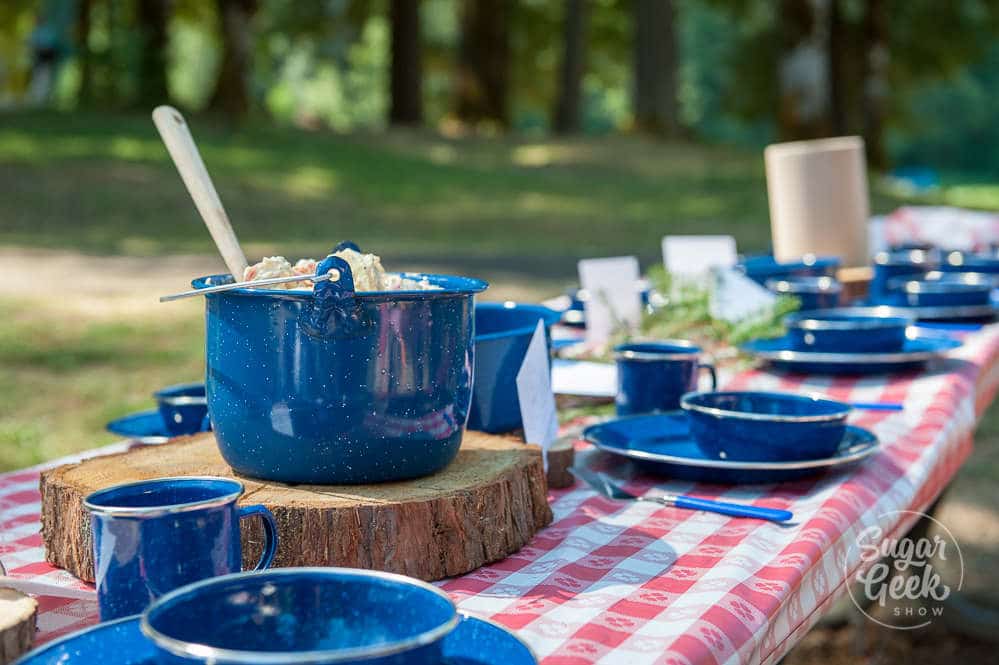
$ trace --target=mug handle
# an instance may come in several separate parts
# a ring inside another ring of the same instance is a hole
[[[717,377],[716,370],[713,363],[698,363],[698,369],[705,369],[709,372],[711,379],[711,390],[717,390]]]
[[[256,516],[260,516],[264,529],[264,548],[259,561],[253,570],[262,570],[270,567],[276,554],[278,542],[277,530],[275,518],[269,509],[262,505],[241,506],[238,510],[238,516],[240,520]]]

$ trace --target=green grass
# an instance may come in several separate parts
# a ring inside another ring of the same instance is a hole
[[[230,129],[196,118],[191,127],[242,242],[260,251],[315,254],[348,237],[398,262],[428,261],[464,265],[482,261],[540,272],[572,273],[577,257],[635,252],[646,262],[658,260],[660,238],[666,233],[723,232],[735,234],[742,250],[763,250],[770,241],[761,154],[716,147],[651,142],[629,137],[549,141],[450,139],[419,133],[349,136],[258,126]],[[149,119],[139,116],[7,114],[0,121],[0,175],[5,197],[0,243],[72,248],[92,252],[157,254],[180,251],[209,252],[213,248]],[[891,209],[898,200],[878,195],[874,207],[880,211]]]

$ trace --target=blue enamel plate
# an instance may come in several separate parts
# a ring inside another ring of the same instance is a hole
[[[98,662],[104,665],[153,665],[157,662],[155,647],[141,633],[138,615],[102,624],[74,633],[45,645],[23,656],[15,665],[83,665]],[[490,621],[464,616],[462,622],[443,640],[444,665],[534,665],[537,661],[529,648],[508,630]]]
[[[740,347],[744,352],[769,363],[777,369],[796,372],[819,374],[869,374],[893,372],[920,367],[927,362],[961,346],[960,341],[942,335],[907,338],[901,351],[893,352],[858,352],[842,353],[798,351],[788,337],[754,340]]]
[[[171,437],[160,413],[157,409],[137,412],[109,422],[106,426],[107,431],[125,438],[146,443],[163,443]]]
[[[880,309],[887,306],[898,312],[907,314],[921,321],[964,321],[987,322],[992,321],[999,312],[999,302],[993,293],[989,304],[970,305],[902,306],[879,300],[875,302],[857,306],[853,309],[859,312],[865,309]]]
[[[690,432],[687,418],[682,412],[637,416],[616,419],[586,428],[583,438],[605,452],[629,458],[648,471],[657,474],[688,481],[735,484],[772,483],[790,480],[827,471],[848,468],[875,453],[879,447],[877,437],[869,430],[849,425],[836,453],[829,458],[783,462],[752,462],[710,459],[700,450]]]

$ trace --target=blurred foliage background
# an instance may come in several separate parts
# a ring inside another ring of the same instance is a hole
[[[379,129],[389,124],[421,125],[447,131],[602,134],[638,130],[654,134],[756,147],[772,140],[855,133],[864,135],[874,167],[920,167],[971,175],[999,170],[999,128],[995,90],[999,83],[998,4],[989,0],[594,0],[312,0],[6,0],[0,6],[0,105],[50,105],[60,109],[142,109],[169,101],[191,111],[215,111],[232,117],[261,116],[277,124],[342,131]]]

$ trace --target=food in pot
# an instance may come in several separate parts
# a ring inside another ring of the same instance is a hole
[[[344,248],[332,254],[349,263],[356,292],[386,291],[437,290],[437,286],[430,284],[426,278],[415,279],[399,274],[386,272],[382,266],[379,257],[373,254],[365,254],[349,248]],[[242,281],[253,281],[271,278],[314,275],[318,261],[311,259],[301,259],[293,265],[282,256],[264,257],[260,262],[246,268]],[[313,289],[313,282],[309,280],[273,285],[260,288],[285,289]]]

